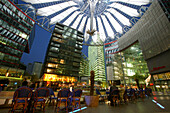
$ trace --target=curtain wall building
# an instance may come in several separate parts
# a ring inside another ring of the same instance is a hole
[[[106,81],[106,72],[105,67],[104,52],[104,47],[102,46],[89,46],[88,51],[89,67],[89,71],[93,70],[95,73],[95,81]]]
[[[78,31],[74,29],[59,23],[57,23],[51,37],[50,43],[49,43],[46,55],[44,69],[44,81],[56,81],[71,82],[75,82],[79,75],[80,66],[81,56],[82,44],[84,37],[83,38],[83,33]]]
[[[89,76],[89,61],[87,57],[87,55],[86,57],[83,53],[81,56],[80,68],[79,75],[81,77],[85,77]]]
[[[0,64],[1,66],[0,71],[0,75],[5,76],[8,72],[8,76],[16,76],[18,72],[20,73],[20,69],[19,71],[20,66],[20,60],[22,56],[23,52],[25,52],[29,53],[30,48],[34,39],[34,38],[33,34],[31,37],[31,35],[34,31],[34,25],[35,21],[33,20],[32,19],[9,0],[1,0],[0,3]],[[22,74],[23,76],[23,72],[22,70]]]

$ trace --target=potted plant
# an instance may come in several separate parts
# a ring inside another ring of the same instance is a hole
[[[86,95],[85,98],[86,105],[89,107],[97,107],[99,102],[99,96],[98,95],[94,95],[94,75],[95,77],[94,71],[91,71],[90,74],[91,74],[90,79],[91,83],[90,90],[90,95]]]

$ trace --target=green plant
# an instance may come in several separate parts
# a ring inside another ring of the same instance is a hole
[[[93,96],[94,92],[94,77],[95,75],[93,70],[89,73],[91,74],[90,79],[91,83],[90,90],[90,95]]]
[[[140,90],[140,86],[139,81],[144,81],[145,79],[145,77],[137,73],[135,75],[131,77],[131,78],[135,80],[138,87]]]
[[[136,79],[138,79],[140,81],[144,81],[146,78],[144,76],[137,73],[135,75],[131,77],[131,78],[135,80]]]

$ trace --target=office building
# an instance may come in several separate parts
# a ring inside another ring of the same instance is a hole
[[[42,71],[43,63],[41,62],[32,62],[34,63],[29,63],[27,66],[26,71],[32,76],[37,76],[35,77],[40,78],[41,72]]]
[[[45,60],[44,67],[43,77],[45,81],[55,81],[70,82],[76,82],[79,76],[80,66],[81,58],[81,54],[83,38],[83,33],[72,28],[59,23],[57,23],[51,37],[48,47]]]
[[[93,70],[95,73],[95,81],[107,82],[106,81],[106,71],[105,67],[104,52],[104,46],[89,46],[88,51],[89,67],[89,71]],[[98,37],[98,42],[100,42],[99,38]]]
[[[90,76],[89,73],[89,61],[86,55],[82,54],[81,56],[80,67],[79,76],[80,76],[80,80],[83,80],[81,78],[84,78],[82,77],[87,78]]]
[[[14,4],[9,0],[1,0],[0,3],[0,61],[1,71],[1,75],[4,76],[8,73],[10,73],[10,75],[15,75],[15,71],[12,70],[21,70],[19,69],[23,67],[20,67],[20,60],[22,56],[23,52],[25,52],[29,53],[30,48],[32,44],[34,37],[30,37],[31,34],[34,34],[34,25],[35,21],[33,20],[26,14]]]

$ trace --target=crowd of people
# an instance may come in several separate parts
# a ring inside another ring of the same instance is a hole
[[[142,84],[140,87],[126,86],[124,88],[124,86],[122,83],[119,88],[115,86],[117,85],[115,83],[112,83],[111,87],[110,85],[110,89],[108,99],[111,103],[111,106],[114,105],[113,98],[114,95],[117,95],[116,99],[117,97],[120,101],[121,102],[127,103],[125,102],[133,100],[140,98],[143,100],[144,97],[146,96],[150,96],[152,93],[152,89],[148,87],[145,86],[147,85],[142,86]]]
[[[124,86],[124,84],[120,84],[120,85],[121,86],[117,87],[116,83],[112,83],[112,84],[109,89],[109,94],[108,99],[111,103],[111,105],[114,105],[113,99],[112,99],[114,95],[117,95],[117,97],[120,101],[121,102],[127,102],[127,101],[139,98],[143,98],[146,94],[147,96],[151,95],[152,90],[150,89],[152,88],[147,88],[144,84],[144,88],[142,85],[139,87],[135,86],[137,87],[129,86]],[[39,87],[49,87],[53,89],[53,91],[57,91],[58,89],[58,92],[61,88],[62,87],[68,88],[72,87],[73,89],[74,85],[70,84],[69,84],[62,86],[60,85],[62,84],[56,83],[51,83],[51,81],[48,85],[46,82],[41,83],[39,82],[31,83],[30,85],[26,79],[24,79],[22,83],[22,86],[27,86],[33,89],[35,89]]]
[[[32,88],[30,89],[35,89],[41,87],[47,87],[53,89],[53,91],[58,91],[63,88],[67,88],[74,87],[75,83],[66,83],[52,82],[43,81],[39,82],[41,81],[31,82],[27,82],[29,81],[25,78],[24,80],[23,78],[22,86],[26,86]]]

